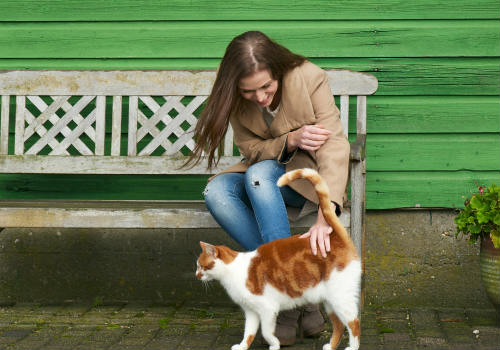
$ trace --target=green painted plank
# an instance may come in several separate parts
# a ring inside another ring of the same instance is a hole
[[[142,200],[153,199],[183,199],[198,200],[202,199],[202,192],[206,182],[206,178],[186,176],[178,178],[170,177],[122,176],[97,176],[87,175],[83,176],[27,175],[10,175],[0,174],[0,199],[100,199],[104,200],[123,199]],[[462,171],[458,172],[367,172],[367,209],[383,209],[407,207],[445,207],[450,208],[463,206],[462,196],[475,190],[478,185],[488,185],[493,182],[500,183],[499,172],[479,172]]]
[[[0,6],[0,21],[101,21],[114,20],[118,21],[155,20],[293,20],[386,19],[448,19],[499,18],[499,2],[494,0],[477,0],[473,2],[466,0],[427,0],[411,1],[389,0],[311,0],[290,3],[290,0],[244,0],[223,1],[203,0],[192,1],[178,0],[127,0],[113,1],[91,0],[67,0],[63,1],[45,0],[3,0]]]
[[[461,196],[467,196],[473,192],[477,192],[478,185],[489,185],[492,183],[500,184],[500,175],[498,171],[488,172],[481,172],[462,171],[458,172],[369,172],[367,175],[367,209],[385,209],[411,207],[434,207],[457,208],[463,207],[464,200]]]
[[[196,200],[202,199],[202,192],[208,176],[170,176],[102,175],[51,175],[29,174],[0,174],[0,198],[7,199],[70,199],[91,200],[95,199],[110,200],[171,200],[175,199]]]
[[[0,51],[2,58],[178,58],[182,57],[197,58],[214,58],[221,57],[230,39],[241,32],[256,29],[263,31],[292,50],[309,57],[447,57],[451,56],[500,57],[499,34],[500,23],[496,20],[402,21],[393,21],[327,21],[235,22],[135,22],[27,23],[0,23]]]
[[[500,62],[498,57],[492,58],[453,57],[439,58],[424,57],[426,58],[373,58],[349,60],[342,68],[364,71],[375,75],[379,81],[379,87],[377,95],[474,95],[499,95],[500,91],[499,79],[500,73]],[[325,68],[335,68],[335,62],[326,59],[321,61],[321,66]]]
[[[438,171],[475,170],[500,171],[500,138],[497,132],[489,134],[402,134],[370,134],[367,138],[367,171],[412,171],[429,170]]]
[[[371,134],[376,133],[428,133],[432,134],[439,133],[500,133],[500,104],[497,96],[484,97],[480,96],[416,96],[412,97],[400,96],[380,96],[376,95],[368,98],[368,109],[367,132]],[[349,132],[355,132],[355,119],[351,118]],[[355,111],[354,100],[350,110]]]
[[[500,74],[500,67],[498,58],[460,58],[316,58],[311,60],[322,67],[330,69],[337,68],[350,69],[374,74],[379,79],[379,88],[376,95],[483,95],[498,96],[500,92],[498,81]],[[52,69],[75,70],[124,69],[217,69],[220,59],[93,59],[56,59],[0,59],[0,70],[32,69],[37,70]]]

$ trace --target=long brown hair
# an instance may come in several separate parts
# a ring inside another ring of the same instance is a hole
[[[194,131],[194,137],[196,144],[192,154],[184,165],[194,162],[193,166],[199,162],[204,151],[208,154],[208,169],[217,164],[222,154],[223,139],[228,127],[230,116],[243,108],[243,98],[240,94],[238,84],[241,79],[261,70],[269,69],[273,78],[281,84],[282,77],[290,70],[302,64],[307,58],[293,53],[283,46],[275,42],[260,31],[248,31],[234,38],[227,47],[223,57],[211,92],[208,98],[207,103],[200,115]],[[217,158],[215,153],[218,147]]]

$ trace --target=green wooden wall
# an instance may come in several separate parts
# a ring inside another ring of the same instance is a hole
[[[481,184],[500,182],[499,57],[500,6],[498,0],[426,0],[412,1],[390,0],[315,0],[298,2],[286,0],[230,1],[208,0],[195,1],[175,0],[86,0],[1,0],[0,5],[0,70],[17,69],[215,69],[230,39],[241,32],[255,29],[263,31],[292,50],[306,56],[323,68],[346,68],[374,74],[379,80],[379,91],[368,99],[367,208],[374,209],[413,207],[458,207],[462,205],[462,196]],[[205,177],[0,175],[0,198],[200,199]]]

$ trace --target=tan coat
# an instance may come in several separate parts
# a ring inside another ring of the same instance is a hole
[[[302,168],[312,168],[317,170],[326,181],[329,187],[331,200],[337,203],[342,208],[344,195],[347,183],[349,158],[349,144],[344,134],[339,117],[339,110],[335,105],[326,74],[322,69],[308,61],[284,75],[282,83],[281,106],[275,118],[268,128],[260,109],[256,104],[248,101],[243,112],[230,118],[230,122],[234,130],[234,137],[235,143],[244,157],[243,161],[221,172],[245,172],[250,165],[263,160],[272,159],[280,160],[285,150],[288,133],[305,125],[321,125],[332,132],[328,140],[315,152],[306,151],[299,149],[295,151],[291,159],[286,162],[286,171]],[[318,200],[313,188],[307,180],[298,180],[289,185],[308,200],[317,204]]]

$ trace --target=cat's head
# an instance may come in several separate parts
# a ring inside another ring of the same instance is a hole
[[[215,246],[201,241],[200,244],[202,251],[197,261],[196,277],[203,281],[208,281],[214,279],[219,279],[224,272],[224,267],[235,259],[238,253],[225,246]]]

